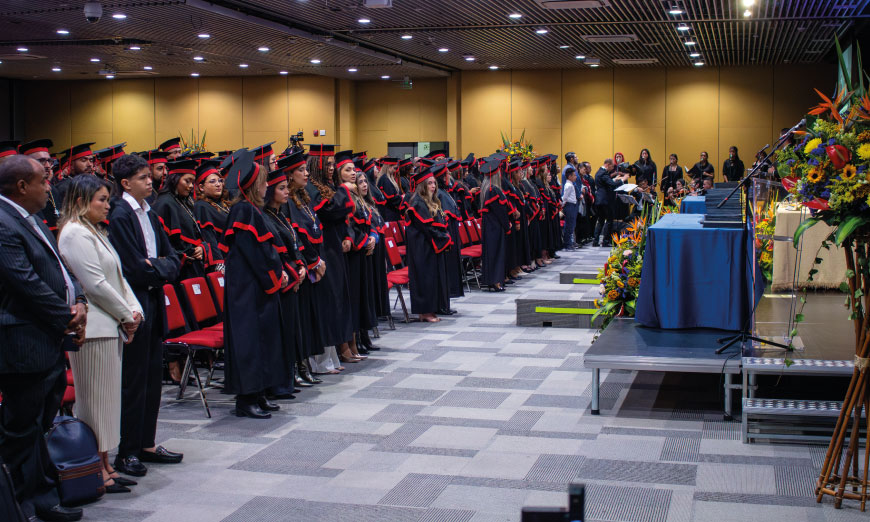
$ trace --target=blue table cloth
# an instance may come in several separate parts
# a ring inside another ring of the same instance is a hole
[[[748,233],[743,229],[703,228],[701,222],[704,216],[696,214],[667,214],[649,228],[636,310],[636,320],[645,326],[669,329],[694,328],[702,327],[741,331],[751,311],[751,278],[744,280],[743,270],[751,270],[751,253]]]
[[[706,196],[687,196],[681,201],[680,208],[680,214],[706,214]]]

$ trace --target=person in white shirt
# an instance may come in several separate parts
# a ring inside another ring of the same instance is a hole
[[[573,185],[577,182],[577,170],[573,168],[566,170],[566,180],[565,185],[562,191],[562,210],[565,221],[562,233],[563,248],[567,250],[575,250],[574,243],[572,238],[578,214],[578,208],[577,193]]]

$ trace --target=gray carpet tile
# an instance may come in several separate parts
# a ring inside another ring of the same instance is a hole
[[[410,421],[416,415],[425,407],[424,405],[404,404],[390,404],[368,419],[373,422],[380,422],[403,423]]]
[[[518,379],[546,379],[552,372],[554,368],[535,366],[525,366],[516,373],[514,377]]]
[[[346,448],[349,444],[345,442],[326,440],[304,442],[298,439],[278,439],[274,443],[248,458],[233,465],[230,469],[290,475],[336,476],[340,470],[336,470],[321,468],[324,464]]]
[[[776,484],[776,491],[778,495],[797,497],[808,497],[815,494],[816,481],[819,476],[819,469],[813,466],[774,466],[774,473]]]
[[[637,522],[666,522],[672,494],[671,490],[631,487],[612,486],[591,484],[587,486],[587,501],[586,516],[591,520],[599,520]]]
[[[811,459],[796,457],[771,457],[760,455],[747,455],[715,454],[701,453],[698,457],[699,462],[734,464],[744,464],[768,466],[793,466],[797,467],[808,466],[819,468],[821,464],[817,466]]]
[[[460,476],[453,478],[451,485],[509,489],[543,491],[565,491],[566,487],[564,483],[557,483],[539,480],[521,480],[503,479],[479,477],[468,477]]]
[[[695,485],[697,466],[688,464],[674,464],[666,463],[586,458],[582,464],[578,472],[577,478],[602,480],[681,485]]]
[[[694,500],[709,502],[720,502],[750,504],[775,505],[786,506],[814,507],[818,506],[814,497],[810,496],[800,497],[767,494],[763,495],[759,494],[747,494],[727,493],[698,491],[694,493]]]
[[[612,435],[625,435],[638,436],[661,437],[690,438],[694,438],[701,439],[702,435],[702,431],[664,429],[646,428],[631,428],[611,426],[606,426],[601,429],[601,434]]]
[[[559,455],[545,454],[540,456],[526,475],[525,480],[532,481],[547,482],[551,482],[563,485],[577,478],[585,457],[572,455]]]
[[[479,391],[453,390],[448,392],[432,405],[437,406],[448,406],[472,408],[482,408],[489,409],[496,408],[509,397],[510,393],[500,392]]]
[[[311,502],[303,500],[261,496],[253,499],[241,507],[233,514],[223,519],[223,522],[285,522],[303,520],[325,520],[347,522],[362,520],[375,520],[389,522],[405,522],[419,520],[423,515],[423,510],[390,506],[349,504],[318,502]]]
[[[515,431],[516,430],[531,430],[544,414],[544,411],[532,410],[519,410],[509,420],[504,423],[502,429]]]
[[[536,407],[548,407],[576,409],[585,407],[588,403],[588,399],[569,395],[532,394],[524,403],[523,406]]]
[[[362,389],[353,395],[354,398],[365,399],[373,399],[396,400],[424,402],[431,402],[439,397],[444,393],[443,391],[423,389],[397,388],[379,387],[375,386]]]
[[[741,436],[740,429],[740,422],[733,421],[728,422],[703,420],[703,438],[708,439],[740,440]]]
[[[456,385],[465,388],[483,388],[506,389],[529,390],[534,390],[538,388],[543,381],[517,378],[496,378],[474,377],[465,377]]]
[[[689,438],[677,437],[667,437],[659,460],[666,461],[689,462],[698,462],[700,446],[700,437]]]
[[[452,477],[443,475],[434,475],[411,473],[403,479],[380,500],[377,504],[416,507],[428,507],[443,491],[451,482]]]

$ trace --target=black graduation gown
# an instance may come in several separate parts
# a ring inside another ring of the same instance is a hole
[[[377,181],[376,185],[384,197],[384,205],[381,207],[383,219],[388,222],[396,222],[400,220],[401,216],[401,211],[402,194],[384,174]]]
[[[324,346],[334,346],[351,341],[353,335],[350,297],[347,276],[346,257],[342,250],[342,241],[350,238],[347,222],[348,216],[353,212],[354,206],[349,190],[343,185],[338,186],[330,199],[323,199],[314,185],[310,184],[305,187],[311,199],[314,211],[322,224],[322,242],[320,255],[326,263],[326,272],[315,288],[315,292],[319,294],[315,300],[318,310],[321,341]]]
[[[520,217],[515,218],[510,215],[511,226],[507,243],[506,260],[506,275],[513,269],[523,264],[521,260],[522,255],[521,251],[522,247],[521,242],[521,231],[516,230],[514,226],[522,220],[521,211],[523,204],[515,188],[506,177],[502,177],[502,190],[508,200],[509,206],[509,214],[513,214],[516,211],[520,212]]]
[[[467,187],[471,197],[469,210],[470,210],[474,218],[481,216],[480,211],[480,193],[471,194],[471,190],[475,188],[481,188],[482,184],[473,174],[469,172],[464,179],[464,182]]]
[[[194,204],[194,214],[203,240],[209,247],[207,251],[210,257],[205,264],[207,265],[206,271],[210,272],[219,269],[223,264],[223,255],[219,248],[220,239],[223,234],[226,227],[226,223],[229,213],[211,204],[207,201],[203,199],[199,199]]]
[[[375,309],[374,282],[374,270],[371,257],[366,253],[366,245],[372,236],[370,212],[361,205],[357,205],[349,219],[349,229],[352,245],[351,249],[346,255],[347,276],[350,299],[352,326],[354,332],[367,330],[377,326],[377,314]]]
[[[411,198],[406,215],[408,225],[406,229],[407,259],[412,313],[417,314],[435,313],[449,309],[448,266],[446,252],[452,244],[444,214],[432,216],[423,199],[415,195]]]
[[[543,249],[543,243],[541,235],[541,213],[542,209],[540,193],[530,180],[526,179],[521,181],[521,185],[526,201],[526,217],[530,258],[529,262],[540,257]]]
[[[506,271],[507,238],[512,226],[509,214],[509,204],[505,195],[499,187],[489,186],[480,209],[482,217],[482,269],[481,284],[494,285],[503,283]]]
[[[700,161],[695,163],[691,169],[689,169],[688,173],[693,180],[705,177],[712,177],[714,174],[714,168],[712,164],[708,162],[706,165],[702,165]]]
[[[284,339],[284,329],[280,298],[281,281],[283,266],[275,237],[269,230],[263,213],[245,200],[231,207],[221,245],[225,255],[224,338],[226,366],[225,373],[225,391],[234,395],[261,393],[268,388],[286,385],[290,380],[290,365]]]
[[[471,195],[468,188],[463,182],[452,179],[448,191],[456,203],[463,221],[475,218],[474,208],[472,204],[473,197]]]
[[[456,203],[448,192],[439,187],[436,194],[446,217],[448,228],[447,228],[453,244],[446,252],[448,284],[448,291],[450,299],[464,296],[464,291],[462,281],[462,266],[460,250],[462,244],[461,237],[459,233],[459,222],[461,219],[460,211]]]
[[[186,279],[205,275],[205,268],[210,266],[216,260],[208,244],[204,243],[201,232],[193,215],[193,209],[181,201],[173,194],[168,192],[159,195],[153,206],[154,210],[160,218],[161,223],[170,240],[171,244],[182,260],[180,279]],[[203,260],[197,260],[193,258],[193,252],[197,246],[202,246],[204,251]]]
[[[557,184],[551,184],[549,188],[552,194],[552,202],[550,210],[550,219],[549,223],[552,243],[551,250],[553,252],[562,248],[563,246],[561,240],[561,221],[558,213],[562,210],[561,199],[561,187]]]
[[[651,188],[655,189],[657,180],[657,167],[654,162],[650,162],[647,164],[641,162],[639,159],[634,165],[637,169],[635,177],[637,185],[638,184],[645,180]]]
[[[291,365],[290,373],[295,362],[306,356],[302,351],[301,326],[299,314],[299,303],[298,294],[292,289],[300,284],[298,270],[303,264],[299,250],[296,234],[282,212],[276,212],[270,209],[264,209],[266,225],[275,238],[273,245],[281,259],[284,271],[288,274],[291,283],[279,291],[281,306],[282,323],[284,327],[283,345],[287,352],[286,358]]]
[[[675,170],[671,173],[670,165],[666,165],[662,172],[661,187],[662,192],[666,197],[668,188],[676,188],[675,185],[677,180],[683,180],[683,169],[681,166],[677,166]]]
[[[727,182],[728,181],[739,181],[745,175],[745,167],[743,161],[739,159],[733,161],[729,158],[724,161],[723,166],[723,174]]]
[[[40,213],[43,221],[52,233],[54,233],[57,237],[58,231],[57,222],[60,216],[60,212],[62,207],[62,201],[60,201],[58,192],[54,185],[51,185],[49,191],[49,196],[45,208]]]
[[[378,317],[388,316],[391,312],[388,291],[386,263],[387,258],[386,247],[384,238],[386,229],[384,218],[378,213],[373,213],[371,225],[373,230],[377,232],[378,236],[376,245],[371,258],[372,268],[374,275],[373,281],[374,285],[375,309]]]
[[[400,204],[400,216],[405,216],[408,206],[409,202],[413,195],[410,185],[410,180],[405,177],[401,177],[399,180],[402,191],[402,198]]]
[[[324,345],[320,336],[321,328],[317,300],[321,295],[326,296],[322,292],[318,292],[320,283],[313,283],[313,270],[320,261],[320,252],[323,239],[320,225],[316,215],[310,205],[305,209],[297,208],[292,200],[283,208],[284,216],[290,216],[291,225],[296,232],[299,243],[298,249],[309,272],[308,276],[302,281],[298,293],[298,308],[301,339],[300,354],[305,357],[324,354]],[[329,319],[328,315],[325,320]]]

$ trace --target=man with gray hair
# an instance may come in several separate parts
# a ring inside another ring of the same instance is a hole
[[[604,164],[598,170],[595,176],[596,189],[595,200],[595,212],[597,216],[597,221],[594,231],[592,246],[611,246],[610,234],[614,217],[614,207],[616,202],[615,189],[627,181],[629,173],[618,173],[613,159],[608,157],[604,160]],[[603,242],[599,243],[599,236],[603,234]]]

